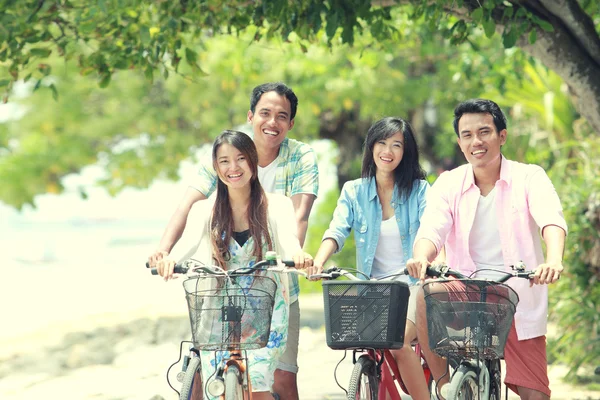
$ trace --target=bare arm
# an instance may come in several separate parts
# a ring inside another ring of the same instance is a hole
[[[331,238],[325,238],[322,242],[314,258],[313,269],[309,271],[309,275],[314,274],[318,274],[322,272],[325,264],[331,256],[333,254],[338,250],[338,246],[336,241]]]
[[[407,261],[406,267],[413,278],[418,278],[423,282],[426,276],[426,269],[438,254],[437,248],[432,241],[423,238],[418,240],[417,241],[414,246],[413,253],[413,257]]]
[[[308,225],[308,221],[312,207],[316,197],[312,194],[301,193],[291,196],[292,203],[294,208],[297,225],[298,233],[298,237],[301,247],[303,247],[306,235]]]
[[[563,258],[566,232],[561,227],[554,225],[548,225],[543,228],[542,232],[542,236],[546,246],[546,258],[545,263],[538,266],[534,279],[534,283],[539,284],[548,284],[556,282],[559,278],[563,270],[562,260]]]
[[[159,244],[157,251],[149,257],[149,265],[154,266],[158,260],[162,258],[163,255],[169,253],[180,238],[185,228],[188,215],[194,203],[200,200],[204,200],[207,198],[204,194],[193,188],[188,187],[174,214],[172,216],[164,232]]]

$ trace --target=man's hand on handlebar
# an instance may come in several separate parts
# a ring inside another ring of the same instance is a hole
[[[410,276],[414,278],[420,279],[423,283],[427,275],[427,269],[431,264],[426,258],[422,257],[418,257],[416,258],[412,258],[408,260],[406,264],[406,268]]]
[[[562,263],[544,263],[539,265],[535,272],[532,282],[532,284],[548,284],[555,283],[559,279],[561,274],[564,269]]]
[[[294,266],[295,268],[300,270],[304,270],[307,272],[309,271],[313,264],[313,259],[311,255],[301,250],[300,250],[291,258],[294,262]]]

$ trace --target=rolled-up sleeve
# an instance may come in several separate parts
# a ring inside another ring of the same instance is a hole
[[[336,253],[342,250],[345,241],[349,235],[354,221],[354,211],[352,198],[355,191],[352,182],[346,182],[343,187],[334,212],[333,217],[328,229],[325,232],[322,240],[328,239],[332,239],[336,241],[337,245]]]
[[[415,239],[415,245],[419,239],[426,239],[432,242],[435,246],[438,253],[444,245],[453,223],[453,217],[449,203],[447,187],[450,183],[444,172],[427,191],[426,201],[426,205],[420,221],[420,226]]]
[[[560,200],[554,186],[544,170],[540,166],[535,166],[535,171],[529,176],[528,189],[528,207],[531,215],[541,230],[550,225],[554,225],[563,229],[567,235],[568,230]]]
[[[293,172],[292,188],[289,197],[298,194],[312,194],[317,198],[319,186],[319,177],[317,160],[314,150],[306,145],[302,147],[303,151],[295,164],[296,167]]]
[[[193,180],[190,184],[189,187],[196,189],[207,197],[208,197],[215,191],[217,182],[217,176],[216,172],[213,167],[212,162],[212,156],[208,155],[202,157],[199,169],[198,175]]]

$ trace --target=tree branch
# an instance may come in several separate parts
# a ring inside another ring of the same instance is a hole
[[[600,39],[596,31],[592,19],[581,8],[576,0],[538,0],[544,7],[564,24],[571,34],[597,64],[600,65]]]

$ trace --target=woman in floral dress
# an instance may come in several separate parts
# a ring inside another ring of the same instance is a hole
[[[163,253],[163,259],[156,264],[159,274],[167,280],[173,277],[174,260],[196,259],[208,265],[217,265],[226,270],[246,267],[264,258],[266,251],[273,250],[283,259],[294,259],[297,268],[306,268],[312,266],[312,257],[301,250],[297,236],[293,206],[291,200],[285,196],[265,193],[258,179],[258,157],[255,145],[249,136],[240,132],[226,130],[215,140],[212,153],[213,165],[218,174],[217,191],[207,201],[197,202],[188,215],[185,231],[171,254]],[[250,375],[254,399],[272,399],[270,392],[277,361],[284,350],[287,338],[289,301],[288,278],[284,275],[269,273],[269,277],[278,283],[268,345],[261,349],[247,351]],[[202,382],[207,382],[228,355],[227,352],[212,352],[202,351]],[[252,277],[237,279],[242,287],[251,285]],[[242,330],[251,331],[254,327],[245,325]]]

